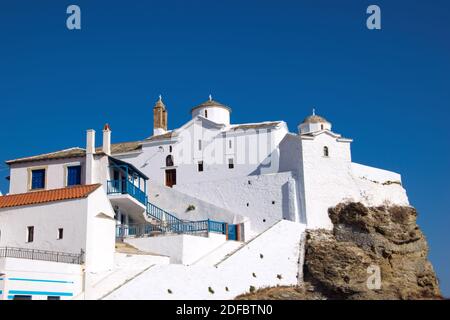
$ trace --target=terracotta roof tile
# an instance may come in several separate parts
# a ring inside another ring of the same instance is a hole
[[[70,187],[59,189],[41,191],[10,195],[0,196],[0,209],[3,208],[31,205],[65,200],[86,198],[90,194],[100,187],[102,184],[95,184],[93,185],[86,185]]]

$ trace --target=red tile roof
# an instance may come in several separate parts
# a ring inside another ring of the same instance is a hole
[[[85,198],[101,186],[101,184],[96,184],[92,185],[85,185],[70,187],[59,189],[41,191],[10,195],[0,196],[0,209],[5,208],[45,203],[64,200]]]

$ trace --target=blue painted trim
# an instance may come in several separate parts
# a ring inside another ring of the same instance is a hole
[[[55,292],[37,291],[25,291],[11,290],[10,289],[9,294],[18,295],[36,295],[55,296],[73,296],[73,293],[61,292]]]
[[[1,291],[0,289],[0,296],[3,292],[2,289]]]
[[[71,281],[67,281],[53,280],[47,280],[35,279],[17,278],[8,278],[8,280],[17,281],[21,281],[38,282],[55,283],[67,283],[72,284],[75,282]]]
[[[8,299],[11,300],[15,299],[14,298],[14,295],[8,295]]]
[[[5,278],[0,278],[0,281],[3,281],[4,279]]]

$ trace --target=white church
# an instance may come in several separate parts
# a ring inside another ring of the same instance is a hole
[[[367,205],[409,205],[400,174],[351,162],[351,140],[332,131],[332,124],[314,112],[300,123],[296,132],[290,132],[285,121],[233,124],[229,107],[210,98],[191,109],[191,119],[179,128],[168,129],[168,109],[160,97],[153,109],[153,135],[140,141],[115,143],[110,126],[104,125],[102,144],[97,148],[95,130],[88,130],[85,148],[75,147],[55,152],[6,161],[10,168],[10,192],[0,197],[0,300],[112,299],[231,299],[242,293],[269,286],[298,284],[302,282],[304,233],[306,229],[332,228],[327,209],[345,201],[361,202]]]

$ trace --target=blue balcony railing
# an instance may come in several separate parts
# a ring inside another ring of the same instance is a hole
[[[138,237],[149,236],[156,234],[164,234],[168,233],[173,234],[183,234],[206,235],[211,232],[215,233],[226,234],[226,223],[218,222],[210,220],[192,221],[180,221],[178,222],[154,225],[152,224],[141,224],[119,225],[116,226],[116,238]]]
[[[107,182],[107,195],[127,194],[131,196],[144,205],[148,204],[147,203],[147,197],[146,193],[137,186],[131,182],[127,180],[112,180]]]

